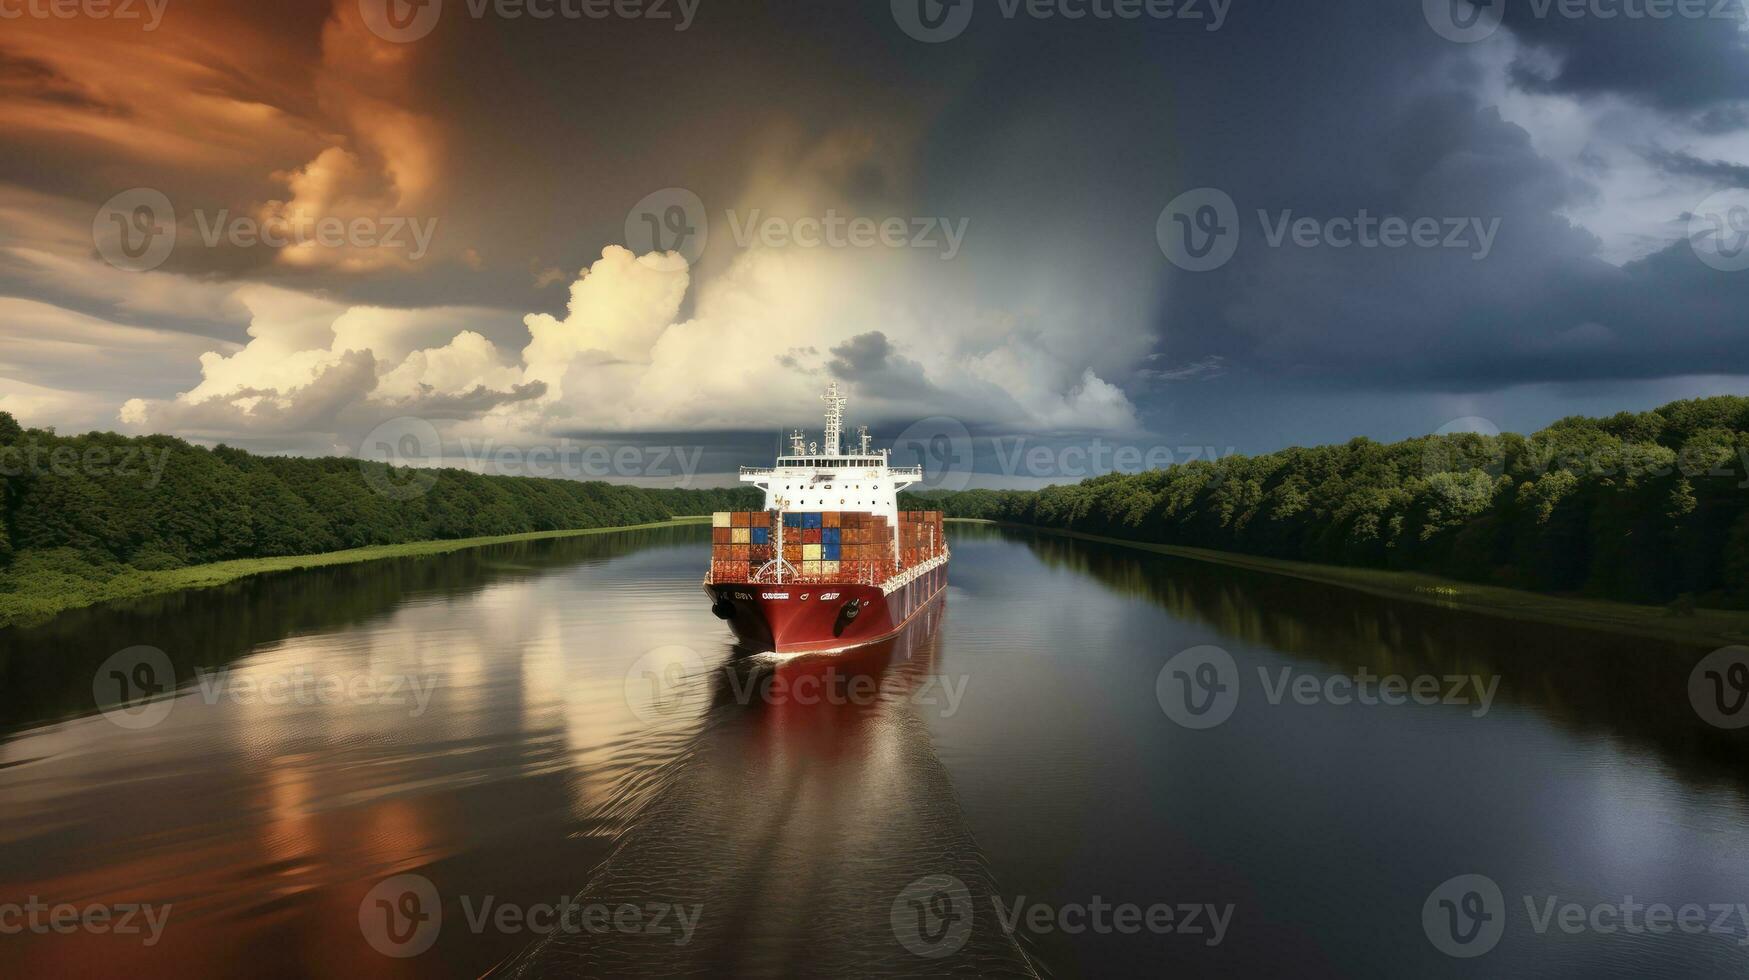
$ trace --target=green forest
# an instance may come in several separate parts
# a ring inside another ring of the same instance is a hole
[[[24,429],[9,413],[0,414],[0,594],[39,591],[43,582],[104,581],[132,571],[158,572],[236,559],[312,554],[375,545],[648,523],[720,510],[758,508],[761,498],[754,488],[710,490],[649,489],[575,480],[485,476],[457,469],[405,469],[346,457],[312,458],[257,455],[229,447],[204,448],[170,436],[128,437],[106,432],[63,437],[48,429]]]
[[[1282,559],[1424,572],[1496,585],[1647,603],[1749,608],[1749,398],[1715,397],[1674,402],[1652,411],[1599,418],[1567,417],[1534,434],[1428,436],[1384,445],[1362,437],[1340,444],[1194,462],[1132,475],[1114,474],[1035,491],[971,491],[918,494],[911,505],[940,508],[950,516],[979,518],[1165,544],[1217,549]]]
[[[1563,419],[1534,434],[1432,436],[1386,444],[1359,437],[1346,443],[1189,463],[1133,475],[1114,474],[1036,491],[962,491],[904,495],[901,506],[998,521],[1294,560],[1426,572],[1490,584],[1639,602],[1749,609],[1749,398],[1720,397],[1675,402],[1649,412]],[[49,429],[27,429],[0,412],[0,598],[38,591],[43,583],[101,582],[134,572],[163,572],[222,561],[313,554],[377,545],[637,524],[761,505],[757,489],[659,490],[596,482],[482,475],[455,469],[406,469],[352,459],[263,456],[224,446],[204,448],[170,436],[59,435]]]

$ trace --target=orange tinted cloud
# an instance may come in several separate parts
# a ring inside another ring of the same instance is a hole
[[[203,0],[177,0],[150,31],[142,19],[23,17],[7,20],[0,41],[0,123],[14,140],[87,162],[84,172],[121,173],[129,184],[187,186],[191,180],[207,197],[192,206],[304,222],[335,218],[430,215],[442,182],[440,124],[415,107],[415,48],[383,41],[366,30],[355,3],[224,5]],[[298,262],[358,270],[405,262],[405,256],[382,250],[339,248],[298,255]]]

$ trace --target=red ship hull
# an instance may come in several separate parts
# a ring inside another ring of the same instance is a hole
[[[741,646],[754,651],[787,653],[828,652],[869,644],[895,635],[947,586],[947,564],[943,562],[887,594],[881,586],[811,582],[802,584],[708,583],[703,587],[712,600],[714,610],[733,630]]]

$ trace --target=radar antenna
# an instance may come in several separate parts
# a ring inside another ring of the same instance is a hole
[[[825,414],[826,424],[824,439],[824,449],[826,456],[840,456],[841,439],[843,424],[843,409],[848,400],[839,393],[839,384],[835,381],[829,384],[827,391],[821,398],[828,406]]]

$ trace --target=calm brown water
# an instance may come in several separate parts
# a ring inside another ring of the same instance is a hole
[[[737,652],[698,589],[708,532],[691,527],[549,542],[263,578],[216,590],[67,615],[42,629],[0,635],[0,976],[113,976],[846,975],[1743,976],[1749,966],[1749,745],[1696,715],[1687,688],[1701,650],[1493,620],[1282,579],[1016,532],[958,527],[947,599],[897,641],[847,657],[780,660]],[[1341,703],[1359,677],[1438,678],[1431,703]],[[31,903],[131,916],[136,933],[29,912]],[[173,687],[156,700],[95,708],[137,685]],[[1652,928],[1645,907],[1669,906],[1667,929]]]

